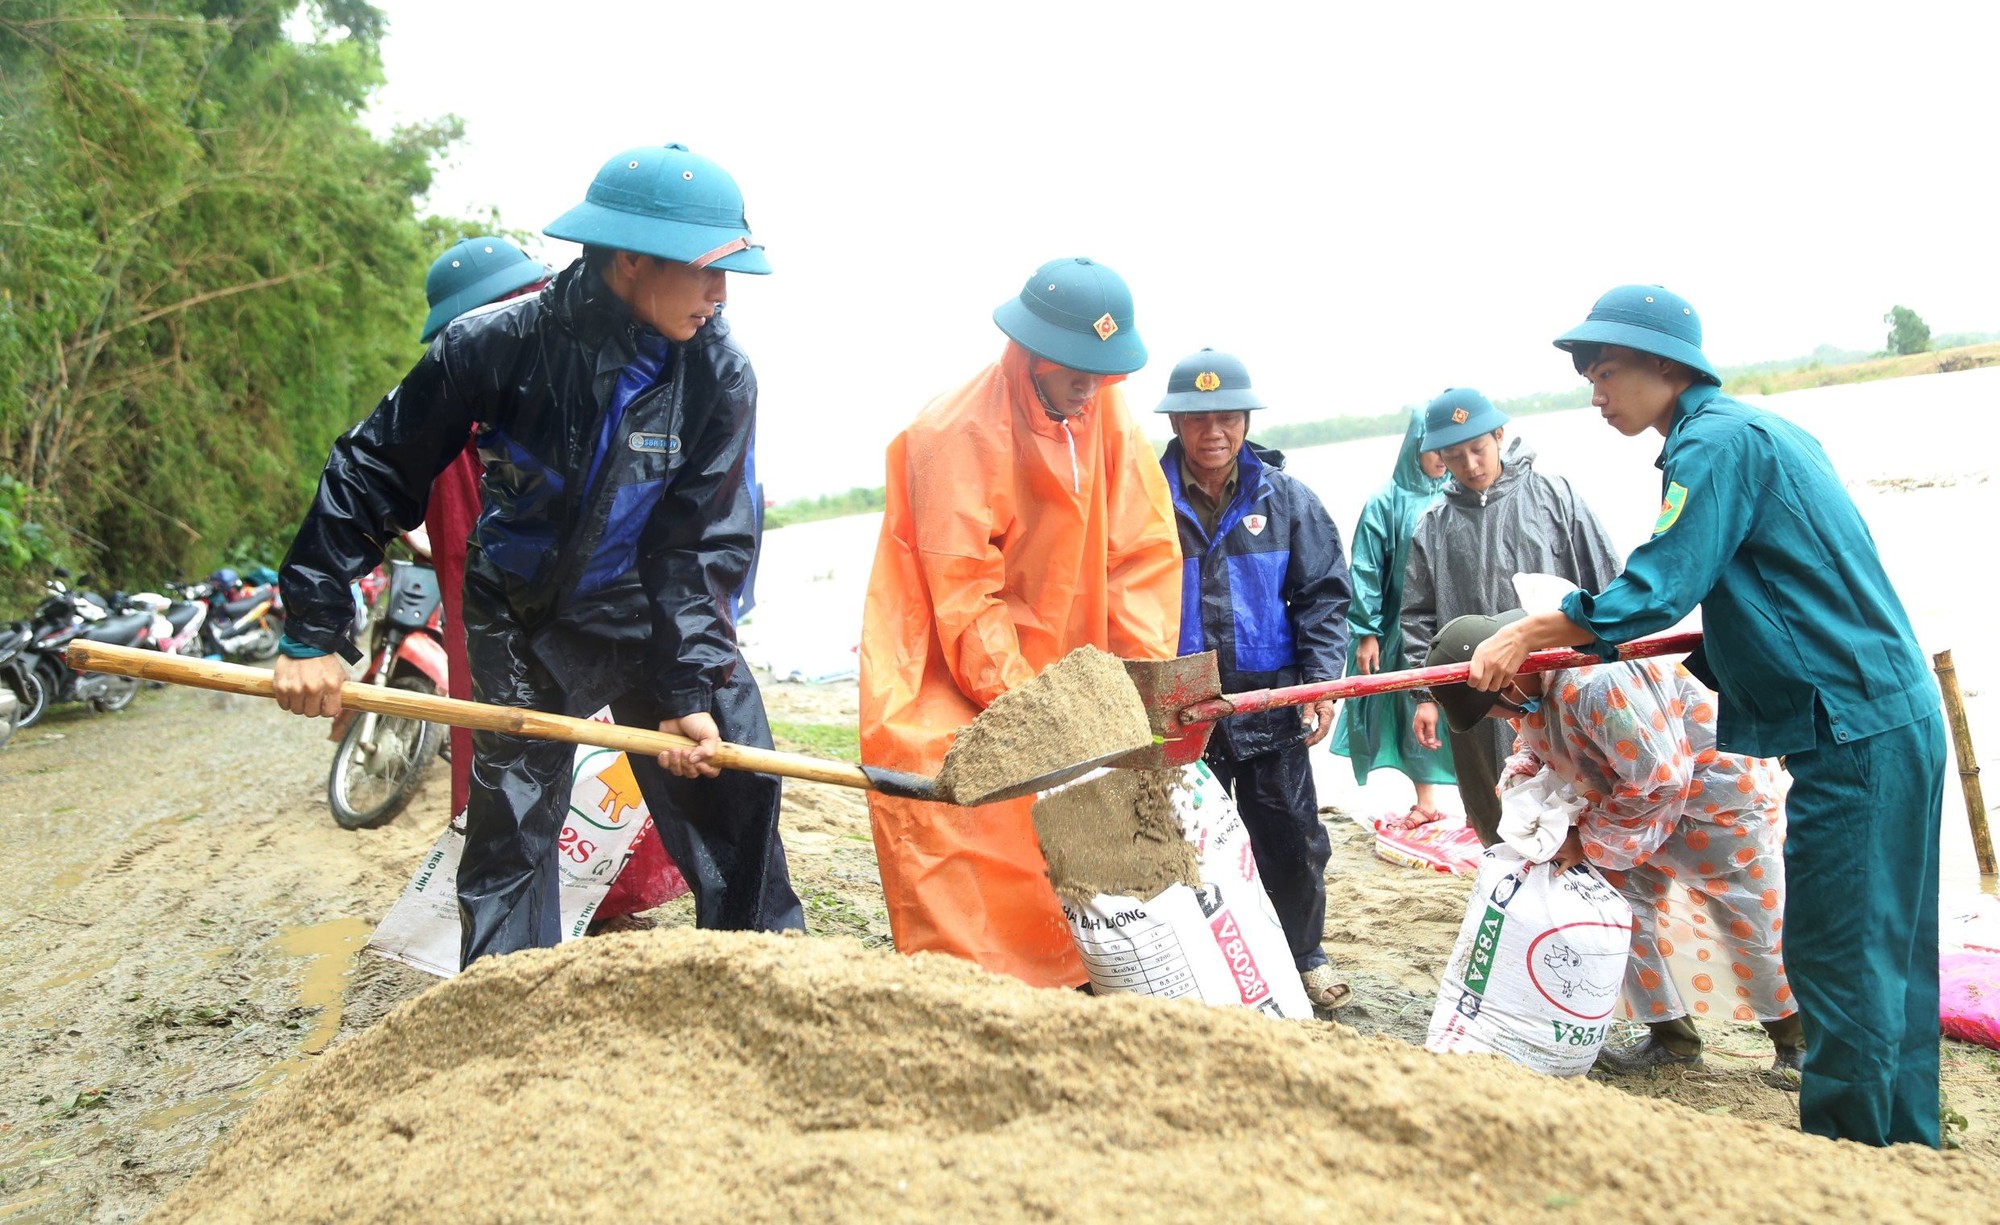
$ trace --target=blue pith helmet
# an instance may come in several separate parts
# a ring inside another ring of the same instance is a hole
[[[762,246],[751,239],[740,190],[731,176],[717,163],[688,151],[682,144],[627,149],[605,163],[590,185],[585,200],[549,224],[543,232],[548,236],[589,246],[622,250],[724,271],[763,275],[771,271]]]
[[[433,262],[426,277],[425,290],[430,309],[423,326],[421,340],[427,343],[451,320],[471,309],[491,303],[548,277],[549,270],[507,239],[491,235],[467,238],[452,246]]]
[[[1584,322],[1553,341],[1555,346],[1575,355],[1580,346],[1612,344],[1673,360],[1691,368],[1709,382],[1719,385],[1723,382],[1701,349],[1702,329],[1699,317],[1685,299],[1658,286],[1626,285],[1612,289],[1598,299]]]
[[[1143,367],[1148,355],[1134,325],[1132,295],[1121,277],[1108,267],[1081,257],[1046,262],[1028,280],[1019,295],[996,308],[992,317],[1003,332],[1036,356],[1073,370],[1100,375],[1125,375]]]
[[[1426,407],[1423,444],[1424,451],[1439,451],[1479,437],[1507,424],[1510,419],[1477,390],[1451,388],[1432,400]]]
[[[1251,379],[1244,363],[1232,355],[1207,348],[1179,361],[1170,377],[1166,394],[1154,411],[1166,414],[1261,410],[1265,405],[1252,389]]]

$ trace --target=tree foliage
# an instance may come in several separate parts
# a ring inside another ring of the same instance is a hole
[[[1926,352],[1930,347],[1931,339],[1929,327],[1914,311],[1897,304],[1883,318],[1891,326],[1886,341],[1888,351],[1895,356]]]
[[[436,157],[458,137],[456,119],[372,137],[359,114],[380,79],[381,14],[361,0],[323,0],[303,7],[318,37],[288,36],[298,0],[10,0],[0,12],[0,474],[0,585],[17,585],[53,558],[96,569],[114,583],[198,572],[230,555],[276,552],[301,513],[329,444],[408,366],[423,305],[421,278],[440,235],[415,213]]]

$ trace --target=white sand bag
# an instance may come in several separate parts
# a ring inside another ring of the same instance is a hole
[[[561,930],[560,939],[565,942],[583,936],[648,819],[649,812],[622,754],[593,746],[578,746],[575,754],[570,807],[557,844]],[[456,879],[465,839],[455,819],[420,863],[414,876],[367,944],[366,950],[446,979],[459,971],[461,921],[457,902]],[[610,709],[605,707],[592,719],[611,723]]]
[[[1209,1004],[1250,1007],[1281,1018],[1306,1019],[1313,1015],[1281,925],[1264,890],[1245,827],[1233,801],[1205,764],[1198,762],[1183,768],[1183,783],[1172,799],[1186,839],[1194,846],[1202,885],[1197,889],[1178,883],[1146,900],[1100,893],[1082,906],[1065,900],[1064,912],[1095,991],[1196,998]]]
[[[1550,865],[1532,864],[1503,844],[1486,850],[1460,934],[1444,973],[1426,1042],[1433,1052],[1490,1052],[1549,1075],[1570,1076],[1586,1073],[1602,1047],[1618,1005],[1631,942],[1631,912],[1624,898],[1587,864],[1557,876]]]

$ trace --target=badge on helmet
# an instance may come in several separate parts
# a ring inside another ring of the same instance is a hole
[[[1422,446],[1425,451],[1438,451],[1479,437],[1507,424],[1510,419],[1477,390],[1453,388],[1447,390],[1428,404],[1425,410],[1425,430]]]
[[[1251,378],[1244,363],[1231,354],[1205,348],[1178,362],[1169,378],[1167,393],[1155,409],[1160,414],[1262,410],[1266,406],[1252,388]]]
[[[992,318],[1005,334],[1037,357],[1077,371],[1101,375],[1129,375],[1144,365],[1148,354],[1134,326],[1132,296],[1124,281],[1112,269],[1088,259],[1073,258],[1055,260],[1041,266],[1028,280],[1018,296],[996,307]]]
[[[732,177],[717,163],[688,151],[682,144],[630,149],[606,161],[591,184],[584,201],[549,224],[544,234],[585,245],[635,252],[700,267],[762,275],[771,271],[762,246],[751,238],[740,190]]]

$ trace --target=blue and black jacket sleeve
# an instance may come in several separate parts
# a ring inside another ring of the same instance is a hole
[[[729,679],[739,657],[729,610],[750,566],[757,541],[755,504],[743,472],[753,432],[757,390],[754,371],[738,352],[734,359],[696,365],[714,379],[690,388],[690,401],[706,404],[706,412],[689,413],[690,453],[651,516],[640,542],[639,574],[654,618],[648,665],[650,689],[659,696],[664,719],[711,710],[712,695]]]
[[[1352,592],[1349,569],[1338,530],[1320,500],[1301,484],[1289,483],[1292,534],[1285,594],[1294,634],[1301,683],[1328,681],[1341,677],[1345,666],[1348,637],[1347,621]]]
[[[361,656],[348,635],[355,611],[349,584],[379,564],[391,539],[422,524],[432,482],[466,446],[475,413],[452,371],[445,339],[440,338],[393,391],[362,421],[334,442],[314,499],[281,566],[280,583],[287,616],[287,637],[356,662]]]

